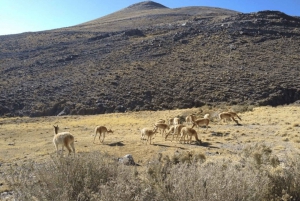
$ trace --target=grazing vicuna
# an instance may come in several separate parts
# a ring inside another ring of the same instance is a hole
[[[58,156],[58,146],[61,145],[62,145],[61,155],[63,155],[63,152],[65,146],[68,150],[70,155],[73,149],[74,155],[75,156],[74,138],[73,135],[68,132],[64,132],[58,133],[59,128],[57,124],[57,126],[54,126],[54,135],[53,142],[55,146],[57,153]],[[72,149],[71,151],[70,147],[71,145]]]
[[[174,139],[175,127],[173,124],[172,127],[171,125],[168,131],[167,130],[165,137],[165,141],[167,139],[168,135],[172,134]]]
[[[95,129],[95,133],[94,140],[94,142],[98,132],[99,134],[99,141],[101,142],[103,143],[105,136],[106,133],[112,133],[114,132],[110,129],[108,129],[104,126],[97,126]],[[101,140],[101,138],[100,140],[102,134],[103,134],[103,138],[102,141]]]
[[[194,136],[197,142],[197,143],[201,143],[201,141],[198,137],[196,130],[192,129],[194,128],[183,127],[181,130],[180,135],[181,133],[181,136],[179,140],[180,143],[183,137],[184,143],[185,143],[186,139],[185,141],[185,137],[189,138],[187,140],[189,143],[190,145],[192,141],[192,137]]]
[[[147,135],[147,138],[146,145],[149,139],[151,145],[151,140],[153,135],[157,132],[157,127],[155,126],[153,130],[148,128],[145,128],[141,129],[141,140],[144,140]]]
[[[240,124],[238,122],[234,117],[236,117],[241,120],[241,119],[236,113],[232,112],[223,112],[219,114],[219,117],[220,121],[224,121],[223,122],[228,120],[232,120],[236,122],[236,124]]]
[[[236,117],[240,120],[243,120],[236,114],[238,113],[232,112],[227,112],[230,113],[232,117]]]
[[[168,135],[172,134],[172,138],[171,142],[172,141],[174,140],[174,136],[176,135],[176,139],[177,141],[180,134],[182,128],[186,126],[182,124],[178,124],[178,125],[171,126],[170,130],[168,131],[165,137],[165,141],[167,139]]]

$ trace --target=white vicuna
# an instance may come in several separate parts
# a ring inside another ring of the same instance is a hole
[[[94,142],[98,132],[99,134],[99,141],[102,142],[103,144],[103,142],[105,138],[105,134],[108,133],[112,133],[114,132],[110,129],[108,129],[104,126],[97,126],[95,129],[95,134],[94,139],[93,143]],[[101,140],[101,136],[103,133],[103,137],[102,141]]]
[[[179,125],[180,123],[180,118],[175,117],[173,120],[173,124],[175,125]]]
[[[64,132],[58,133],[59,128],[58,125],[56,126],[54,126],[54,135],[53,142],[56,148],[57,154],[58,156],[58,146],[61,145],[62,145],[61,155],[63,155],[63,152],[65,146],[68,150],[70,155],[72,151],[73,150],[75,157],[75,153],[74,140],[75,142],[73,135],[68,132]],[[72,148],[72,150],[71,151],[70,145]]]
[[[147,135],[147,138],[146,145],[149,139],[151,145],[151,140],[153,135],[157,132],[157,127],[155,126],[153,130],[149,128],[145,128],[141,129],[141,140],[144,140],[146,137]]]

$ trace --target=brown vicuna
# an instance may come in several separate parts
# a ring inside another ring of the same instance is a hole
[[[58,146],[62,144],[61,155],[63,155],[63,152],[65,146],[68,150],[70,155],[72,151],[73,150],[75,156],[74,138],[73,135],[68,132],[64,132],[58,133],[59,128],[57,124],[57,126],[54,126],[54,135],[53,142],[55,146],[57,153],[58,156]],[[72,150],[71,151],[70,145],[72,148]]]
[[[205,125],[206,126],[206,130],[208,129],[208,125],[210,121],[209,118],[204,118],[196,119],[195,121],[195,116],[192,115],[192,120],[193,124],[192,129],[194,126],[198,126],[198,127],[202,125]],[[208,117],[207,115],[206,117]]]
[[[150,143],[151,144],[152,144],[151,141],[152,137],[157,131],[157,127],[155,126],[153,130],[149,128],[145,128],[141,129],[141,140],[144,140],[147,135],[147,138],[146,145],[149,139]]]
[[[174,118],[169,118],[168,121],[169,126],[174,125]]]
[[[168,124],[162,123],[155,123],[155,126],[160,129],[160,131],[163,137],[164,133],[166,133],[166,131],[170,128]]]
[[[167,130],[165,137],[165,141],[167,139],[168,135],[172,134],[174,138],[175,126],[173,125],[171,126],[170,127],[168,131]]]
[[[185,121],[186,119],[186,122],[188,125],[193,123],[192,119],[195,118],[194,114],[186,116]]]
[[[187,141],[187,143],[188,141],[190,145],[192,141],[192,137],[194,136],[197,142],[197,143],[201,143],[201,140],[199,140],[196,130],[192,129],[194,128],[183,127],[181,130],[180,135],[181,133],[181,136],[179,140],[180,143],[183,137],[184,142],[185,144],[186,139],[185,141],[186,136],[188,138]]]
[[[165,120],[161,119],[160,119],[155,123],[165,123]]]
[[[170,130],[168,131],[165,137],[165,141],[167,139],[168,135],[172,134],[172,139],[171,141],[175,140],[174,139],[175,134],[176,136],[176,140],[178,140],[180,133],[182,128],[186,126],[182,124],[178,124],[178,125],[171,126]]]
[[[95,129],[95,133],[94,140],[94,142],[98,132],[99,134],[99,140],[102,144],[105,138],[105,134],[108,133],[112,133],[114,132],[110,129],[108,129],[104,126],[97,126]],[[100,140],[102,134],[103,134],[103,138],[101,142],[101,138]]]
[[[236,117],[240,120],[243,120],[236,114],[238,113],[232,112],[227,112],[230,113],[233,118]]]
[[[186,118],[188,124],[189,123],[193,124],[193,120],[194,122],[197,118],[198,117],[194,114],[190,114],[192,115],[188,115]]]
[[[232,120],[236,122],[238,125],[238,121],[233,117],[236,117],[241,120],[241,119],[236,113],[232,112],[223,112],[219,114],[219,117],[220,121],[224,121],[223,122],[228,120]]]

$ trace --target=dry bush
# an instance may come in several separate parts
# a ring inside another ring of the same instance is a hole
[[[159,158],[148,165],[148,180],[155,191],[153,200],[279,200],[299,200],[300,194],[296,189],[300,187],[300,175],[299,171],[300,165],[300,160],[286,157],[286,168],[282,168],[278,159],[275,155],[272,155],[272,150],[263,144],[258,145],[246,148],[243,152],[239,161],[233,161],[229,159],[221,159],[211,162],[195,161],[191,163],[189,159],[180,161],[180,157],[177,157],[176,163],[166,157],[162,160]]]
[[[141,186],[137,177],[138,176],[135,168],[129,169],[127,166],[119,165],[110,156],[96,152],[73,158],[60,158],[52,157],[51,160],[43,164],[37,164],[32,162],[21,167],[11,169],[10,174],[6,176],[8,181],[14,190],[16,199],[19,200],[103,200],[133,200],[136,195],[141,195],[140,190]]]
[[[192,201],[205,200],[272,200],[276,201],[283,200],[300,200],[300,159],[286,157],[284,163],[280,162],[276,156],[272,154],[272,150],[264,144],[258,144],[254,146],[247,147],[241,152],[240,157],[235,160],[220,158],[209,160],[203,154],[181,151],[172,158],[159,154],[157,158],[150,161],[147,166],[140,169],[134,166],[126,166],[118,164],[111,156],[97,152],[74,158],[58,158],[54,157],[49,161],[43,164],[32,163],[11,170],[7,177],[14,190],[16,200],[23,200],[143,200],[188,200]]]

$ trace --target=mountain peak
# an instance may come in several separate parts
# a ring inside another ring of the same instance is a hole
[[[151,1],[144,1],[142,2],[141,2],[134,4],[131,5],[124,9],[137,10],[141,10],[158,9],[162,9],[169,8],[161,4]]]

